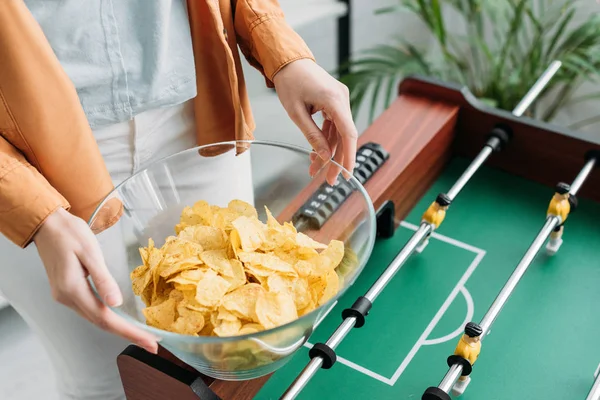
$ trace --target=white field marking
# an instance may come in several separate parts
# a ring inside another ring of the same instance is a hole
[[[433,318],[427,327],[403,361],[396,371],[390,379],[392,385],[394,385],[418,351],[424,344],[430,334],[456,297],[459,292],[464,286],[466,282],[475,270],[485,255],[485,250],[478,249],[477,255],[452,291]]]
[[[431,235],[431,237],[435,238],[441,241],[477,254],[482,253],[486,254],[485,251],[476,247],[449,237],[439,234],[434,231]],[[419,226],[403,221],[399,223],[403,227],[414,231],[418,230]]]
[[[439,338],[433,339],[427,339],[422,343],[425,345],[433,345],[443,343],[447,341],[451,340],[456,337],[463,332],[465,325],[472,320],[474,313],[474,305],[473,300],[468,290],[464,286],[459,289],[461,293],[465,299],[467,307],[467,312],[466,317],[462,324],[453,332],[449,334]]]
[[[337,361],[357,371],[389,385],[389,379],[366,368],[359,365],[348,360],[338,356]],[[330,307],[316,323],[314,329],[315,331],[318,326],[333,309],[337,303],[336,300]],[[310,342],[305,342],[304,347],[311,348],[314,346]]]
[[[485,250],[480,249],[465,243],[434,232],[430,235],[436,239],[442,241],[459,248],[472,252],[477,255],[436,314],[421,336],[405,358],[402,363],[391,378],[387,378],[364,367],[338,356],[337,361],[361,373],[388,385],[393,386],[400,377],[421,346],[441,343],[451,339],[461,332],[464,327],[462,326],[452,333],[441,338],[428,340],[427,338],[456,297],[459,291],[463,294],[467,303],[467,317],[465,321],[471,320],[474,310],[474,306],[472,298],[470,294],[464,285],[486,254]],[[416,231],[418,226],[401,220],[400,226],[410,230]],[[331,311],[337,303],[336,301],[315,325],[315,331],[318,326]],[[308,348],[312,348],[313,344],[307,342],[303,345]]]

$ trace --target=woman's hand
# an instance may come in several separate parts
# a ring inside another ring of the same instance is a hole
[[[273,80],[280,100],[293,122],[297,125],[319,157],[312,155],[311,160],[310,174],[314,176],[331,158],[351,173],[354,169],[357,144],[357,130],[354,124],[350,108],[349,95],[347,87],[331,76],[313,61],[308,59],[302,59],[293,62],[284,67],[276,74]],[[331,185],[341,170],[332,164],[327,173],[327,180]],[[321,129],[316,125],[312,118],[313,114],[321,111],[325,119]]]
[[[81,316],[102,329],[122,337],[153,353],[157,352],[157,341],[152,335],[127,323],[97,298],[86,278],[90,275],[100,295],[109,306],[119,306],[122,302],[122,295],[118,286],[105,264],[97,239],[85,221],[60,208],[48,217],[33,238],[46,270],[54,299],[60,303],[74,310]]]

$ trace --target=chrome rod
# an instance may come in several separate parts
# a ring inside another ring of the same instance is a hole
[[[560,225],[560,219],[555,216],[548,216],[543,226],[496,298],[482,319],[479,324],[482,330],[480,338],[482,342],[489,332],[492,325],[498,316],[522,277],[535,258],[537,254],[556,226]],[[444,390],[447,394],[462,373],[462,366],[456,364],[451,366],[437,388]],[[571,194],[575,195],[589,175],[595,163],[592,157],[581,170],[571,185]]]
[[[480,324],[482,331],[481,339],[482,341],[504,306],[513,292],[518,283],[553,230],[560,222],[559,218],[555,216],[548,216],[542,228],[511,275],[502,289],[482,319]]]
[[[492,137],[446,194],[452,202],[454,199],[480,167],[492,153],[494,148],[499,145],[499,139]],[[561,61],[553,61],[538,79],[511,113],[519,118],[528,109],[551,79],[557,72],[561,65]]]
[[[322,358],[317,356],[313,358],[281,397],[280,400],[290,400],[295,398],[302,390],[310,380],[322,366],[323,360]],[[340,344],[343,339],[351,330],[354,326],[356,320],[353,316],[344,320],[337,329],[331,336],[326,343],[331,349],[335,349]]]
[[[512,113],[516,116],[520,117],[528,109],[558,70],[562,64],[560,61],[554,60],[542,74],[531,88],[514,109]]]
[[[419,245],[433,230],[433,226],[426,222],[422,222],[418,229],[411,237],[391,263],[367,292],[364,297],[372,303],[383,290]],[[486,160],[493,151],[500,143],[499,139],[492,137],[447,193],[448,197],[453,200]],[[316,355],[307,365],[279,400],[294,400],[322,365],[323,359]],[[560,62],[554,61],[542,75],[514,110],[513,115],[520,116],[530,106],[560,66]],[[326,344],[333,349],[338,345],[354,326],[356,318],[352,317],[344,320],[335,332],[331,335]],[[456,379],[461,375],[459,369]]]
[[[462,366],[457,364],[453,364],[438,386],[439,388],[447,393],[449,393],[452,388],[461,375],[462,373]]]
[[[413,252],[422,241],[432,230],[432,226],[427,223],[422,223],[417,230],[390,264],[371,287],[364,297],[373,302],[391,280]],[[312,359],[280,398],[280,400],[291,400],[296,398],[296,397],[316,373],[321,366],[323,361],[321,357],[317,356]],[[356,320],[353,316],[344,320],[327,341],[326,345],[333,349],[337,347],[354,326]]]
[[[486,144],[476,157],[470,164],[467,168],[446,194],[452,202],[458,194],[486,160],[493,151],[492,147]],[[499,140],[494,138],[492,139]]]
[[[296,379],[292,384],[280,398],[280,400],[291,400],[296,398],[304,388],[306,385],[321,367],[323,361],[321,357],[315,357],[308,363],[300,375]]]
[[[429,223],[423,222],[402,249],[383,273],[371,287],[365,295],[365,296],[369,301],[374,302],[377,297],[406,261],[413,252],[432,230],[432,227]]]
[[[575,179],[571,185],[570,189],[570,193],[574,195],[576,194],[582,185],[593,169],[597,161],[595,158],[590,158]]]
[[[585,400],[600,400],[600,365],[599,365],[596,373],[597,373],[595,381],[587,396]]]

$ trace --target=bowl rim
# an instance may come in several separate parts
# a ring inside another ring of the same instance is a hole
[[[166,338],[175,339],[190,344],[218,344],[248,340],[253,340],[279,333],[286,330],[301,321],[308,320],[324,310],[332,309],[334,303],[345,294],[352,284],[346,286],[340,290],[325,303],[306,314],[282,325],[254,333],[234,336],[192,336],[159,329],[141,322],[120,310],[120,306],[114,307],[107,305],[98,292],[90,276],[87,276],[88,281],[96,297],[106,306],[127,322],[137,327],[156,335],[160,343]],[[254,144],[277,147],[305,154],[307,156],[315,152],[300,146],[276,141],[254,140],[233,140],[195,146],[155,160],[125,179],[110,191],[97,206],[87,222],[88,226],[92,224],[99,211],[112,196],[131,180],[155,165],[180,156],[187,153],[197,152],[202,149],[223,146],[230,146],[232,150],[237,149],[236,145],[245,143],[250,144],[249,148]],[[371,228],[367,240],[365,251],[367,255],[356,269],[354,282],[362,272],[368,261],[374,247],[376,236],[376,213],[370,196],[362,184],[351,173],[332,159],[328,161],[341,169],[340,176],[344,179],[342,172],[347,172],[350,177],[347,181],[351,181],[365,201],[368,216],[366,218],[371,221]],[[321,169],[325,167],[326,163]]]

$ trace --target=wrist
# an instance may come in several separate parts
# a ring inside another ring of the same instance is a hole
[[[64,225],[67,220],[71,215],[67,210],[62,207],[59,207],[54,211],[47,216],[45,220],[41,223],[37,231],[33,236],[32,239],[34,243],[42,238],[42,239],[58,229],[58,230],[62,229],[60,227]]]
[[[275,85],[277,85],[277,82],[280,81],[290,74],[294,74],[295,71],[304,69],[311,64],[316,64],[314,60],[310,58],[301,58],[292,61],[288,63],[279,69],[274,75],[272,80]]]

